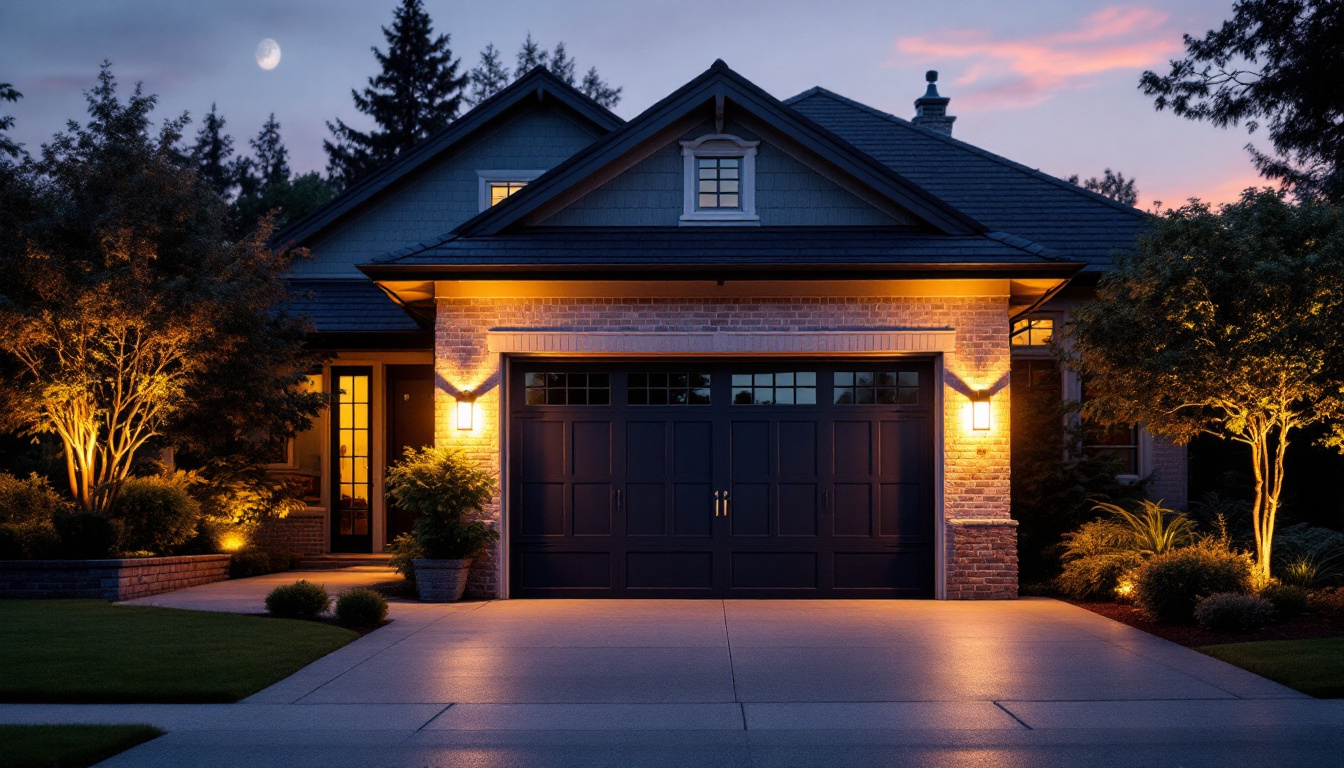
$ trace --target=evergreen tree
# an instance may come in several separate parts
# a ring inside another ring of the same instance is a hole
[[[596,67],[590,67],[579,86],[578,90],[601,106],[611,109],[619,104],[623,87],[611,87],[609,83],[600,77]]]
[[[253,158],[244,159],[240,165],[245,169],[241,191],[235,207],[239,235],[253,231],[265,215],[272,215],[274,226],[279,229],[330,201],[335,195],[336,189],[315,172],[291,178],[291,170],[288,164],[288,154],[280,133],[280,125],[272,112],[256,138],[248,141],[254,152]]]
[[[395,157],[455,119],[461,106],[467,74],[458,75],[459,59],[453,59],[448,34],[434,36],[430,17],[424,10],[422,0],[403,0],[395,12],[392,27],[382,29],[388,45],[386,54],[374,47],[373,52],[381,67],[380,75],[370,78],[362,93],[351,90],[356,108],[374,119],[377,128],[367,133],[356,130],[339,119],[327,124],[335,141],[324,141],[331,178],[342,186],[349,186],[378,166]]]
[[[1106,167],[1103,178],[1092,177],[1080,183],[1078,174],[1069,177],[1069,183],[1081,186],[1086,189],[1130,206],[1137,205],[1138,195],[1135,178],[1126,179],[1122,173],[1115,172]]]
[[[482,102],[507,86],[511,79],[509,71],[503,65],[498,51],[493,44],[488,44],[480,55],[480,63],[468,73],[472,91],[467,98],[468,103],[473,106]]]
[[[205,117],[195,142],[189,152],[189,161],[195,168],[200,179],[213,189],[223,199],[229,199],[234,187],[238,184],[239,166],[229,159],[233,152],[233,139],[223,131],[226,124],[225,118],[217,112],[217,105],[212,103],[211,110]]]
[[[287,161],[287,152],[279,132],[280,125],[272,112],[256,138],[249,141],[255,153],[255,161],[259,178],[260,186],[287,183],[291,174]]]
[[[22,152],[21,145],[4,135],[0,133],[0,157],[17,158]],[[16,102],[23,96],[10,83],[0,83],[0,101]],[[7,131],[13,127],[15,120],[14,116],[0,115],[0,132]]]
[[[567,55],[564,42],[559,41],[549,59],[548,68],[557,78],[571,86],[575,85],[575,61]]]
[[[520,78],[538,66],[547,66],[549,58],[549,53],[536,43],[529,32],[516,57],[517,62],[514,74],[514,79]]]

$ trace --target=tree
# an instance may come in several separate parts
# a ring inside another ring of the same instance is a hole
[[[1233,17],[1200,39],[1184,34],[1185,58],[1172,61],[1170,71],[1163,76],[1148,70],[1141,76],[1140,89],[1153,98],[1157,110],[1169,108],[1177,115],[1223,127],[1244,123],[1251,134],[1266,120],[1273,154],[1262,153],[1251,144],[1246,146],[1261,174],[1304,196],[1318,196],[1336,202],[1344,201],[1344,95],[1344,4],[1336,0],[1242,0],[1234,5]]]
[[[230,159],[233,153],[233,139],[224,132],[226,121],[217,111],[216,105],[212,103],[211,110],[205,117],[195,142],[189,150],[189,159],[196,169],[198,176],[223,199],[228,200],[239,181],[240,167]]]
[[[499,52],[492,43],[481,52],[479,64],[469,72],[472,88],[468,101],[470,105],[477,105],[537,67],[544,67],[558,78],[606,108],[613,108],[619,104],[623,87],[613,87],[601,78],[596,67],[590,67],[581,81],[576,82],[577,62],[568,55],[564,41],[558,43],[553,51],[547,51],[536,42],[529,32],[517,54],[515,68],[511,76],[500,60]]]
[[[1122,173],[1114,172],[1109,168],[1105,168],[1104,177],[1100,179],[1093,177],[1088,179],[1080,184],[1083,188],[1130,206],[1137,205],[1138,195],[1134,178],[1126,179]],[[1069,177],[1068,182],[1079,186],[1079,176],[1075,174]]]
[[[283,275],[298,253],[271,250],[268,224],[241,242],[230,239],[228,206],[192,168],[182,166],[177,149],[187,117],[168,120],[156,134],[150,120],[156,99],[137,88],[125,102],[119,100],[110,64],[104,63],[96,87],[87,93],[89,119],[83,126],[73,121],[16,174],[19,183],[0,187],[0,209],[19,212],[0,219],[0,361],[14,373],[0,381],[1,415],[8,426],[31,434],[52,433],[61,439],[71,495],[86,510],[107,511],[143,450],[158,445],[207,446],[251,445],[296,433],[323,407],[322,395],[300,392],[306,371],[322,359],[303,347],[307,323],[283,309],[287,296]]]
[[[252,158],[243,158],[239,164],[242,169],[241,184],[242,190],[234,207],[240,234],[252,232],[265,217],[269,216],[274,227],[281,228],[330,201],[336,194],[334,187],[315,172],[291,178],[287,151],[280,133],[281,126],[272,113],[256,138],[248,141],[254,152]]]
[[[343,187],[348,187],[376,167],[397,156],[455,119],[461,106],[467,75],[458,75],[459,60],[452,57],[449,34],[434,36],[431,21],[420,0],[403,0],[395,11],[392,28],[382,27],[389,48],[385,54],[376,47],[372,49],[381,67],[380,75],[370,78],[362,92],[351,90],[357,110],[373,118],[378,128],[369,132],[358,131],[338,119],[327,124],[336,141],[323,141],[329,159],[328,170],[332,179]]]
[[[1132,253],[1119,255],[1117,268],[1100,279],[1097,299],[1076,308],[1070,332],[1075,345],[1068,362],[1089,378],[1089,396],[1083,414],[1104,424],[1143,424],[1152,433],[1183,443],[1200,434],[1210,434],[1246,445],[1250,449],[1254,482],[1252,517],[1259,578],[1268,579],[1274,531],[1283,486],[1285,453],[1296,431],[1319,422],[1338,425],[1344,377],[1344,249],[1344,212],[1323,201],[1289,205],[1279,192],[1248,190],[1240,200],[1215,212],[1198,200],[1155,219]],[[1337,425],[1331,444],[1344,446],[1344,433]]]
[[[22,152],[21,145],[4,135],[0,133],[0,158],[17,158]],[[0,83],[0,101],[16,102],[23,96],[10,83]],[[7,115],[0,115],[0,132],[11,130],[15,123],[15,117]]]

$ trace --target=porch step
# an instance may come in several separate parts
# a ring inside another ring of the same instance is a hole
[[[315,555],[304,555],[297,570],[331,570],[363,566],[387,566],[390,560],[390,555],[384,554],[364,554],[331,553]]]

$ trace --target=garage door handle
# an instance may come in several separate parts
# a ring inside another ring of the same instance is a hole
[[[622,509],[623,492],[619,489],[615,491],[615,507],[618,512]]]
[[[713,492],[714,502],[714,515],[717,519],[721,515],[722,492],[717,490]]]

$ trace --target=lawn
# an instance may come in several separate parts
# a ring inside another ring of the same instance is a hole
[[[1198,647],[1199,651],[1318,698],[1344,698],[1344,637],[1266,641],[1224,644]]]
[[[0,768],[84,768],[161,735],[162,731],[147,725],[0,725]]]
[[[128,703],[137,702],[184,703],[220,703],[237,701],[266,687],[360,636],[355,632],[321,623],[151,607],[115,606],[101,601],[81,600],[23,601],[0,601],[0,702]]]

